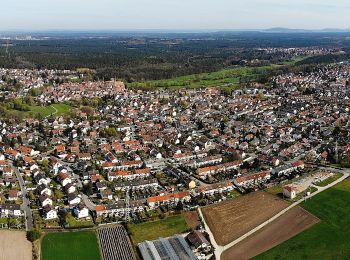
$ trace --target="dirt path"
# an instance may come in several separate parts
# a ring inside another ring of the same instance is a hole
[[[23,231],[1,230],[0,231],[0,259],[4,259],[27,260],[31,260],[32,258],[32,244],[26,238],[26,233]]]
[[[51,105],[51,106],[55,111],[55,112],[45,117],[46,118],[47,118],[54,115],[58,113],[58,110],[53,106],[55,105]]]

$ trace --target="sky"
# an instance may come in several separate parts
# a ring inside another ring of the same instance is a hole
[[[0,15],[0,30],[129,30],[156,29],[166,30],[225,29],[262,29],[274,27],[283,27],[305,29],[340,28],[350,28],[350,0],[344,0],[50,0],[14,0],[10,1],[2,0]]]

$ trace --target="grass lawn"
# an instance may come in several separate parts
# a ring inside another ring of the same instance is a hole
[[[228,197],[233,198],[235,198],[242,195],[240,192],[235,189],[231,191],[230,190]]]
[[[164,219],[159,220],[150,222],[146,222],[135,224],[128,224],[128,228],[131,233],[131,236],[134,243],[138,243],[142,242],[146,240],[153,240],[157,239],[161,237],[168,237],[173,235],[187,232],[189,228],[186,223],[185,219],[183,215],[177,215],[175,216],[171,216]]]
[[[96,260],[101,259],[100,254],[96,233],[92,231],[82,231],[80,232],[73,232],[51,233],[46,234],[42,241],[41,247],[42,257],[43,260],[60,260],[64,259],[79,260]]]
[[[283,196],[281,195],[283,192],[283,190],[282,185],[277,185],[273,186],[269,188],[265,189],[265,191],[273,195],[279,196]]]
[[[320,218],[321,222],[278,246],[256,257],[256,259],[349,259],[350,255],[350,182],[350,178],[308,200],[302,204],[304,208],[316,216]]]
[[[334,174],[332,177],[330,177],[323,181],[316,184],[318,186],[323,187],[328,185],[329,184],[330,184],[343,176],[343,174],[339,173]]]
[[[77,228],[92,227],[94,225],[92,221],[93,220],[76,220],[70,213],[66,218],[66,220],[69,226],[69,228]]]
[[[56,116],[62,115],[68,112],[72,107],[68,105],[63,103],[58,103],[60,104],[56,104],[48,106],[39,106],[35,105],[33,106],[29,106],[29,109],[31,110],[23,112],[24,116],[27,117],[34,116],[38,114],[39,114],[44,117],[47,117],[53,114]],[[57,109],[57,113],[56,111]]]

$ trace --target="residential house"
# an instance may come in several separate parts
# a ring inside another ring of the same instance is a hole
[[[43,213],[45,220],[50,220],[57,219],[58,217],[57,212],[58,211],[51,206],[53,205],[49,205],[49,204],[43,207]]]
[[[81,203],[79,204],[73,208],[73,212],[74,214],[78,219],[85,218],[89,217],[89,209],[83,204]]]
[[[22,212],[20,208],[20,205],[16,204],[1,204],[0,207],[0,212],[1,217],[18,217],[22,216]]]

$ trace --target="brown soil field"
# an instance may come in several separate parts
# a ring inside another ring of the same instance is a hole
[[[32,247],[31,242],[29,242],[26,238],[26,233],[22,231],[18,231],[0,230],[0,259],[10,259],[31,260],[32,258]]]
[[[223,252],[221,259],[224,260],[239,259],[237,260],[245,259],[249,259],[260,254],[285,241],[289,239],[319,222],[319,219],[300,207],[294,207],[268,225],[238,244]]]
[[[197,211],[189,211],[184,213],[185,220],[189,228],[195,229],[197,226],[201,224],[199,216]]]
[[[222,246],[228,244],[267,220],[288,206],[289,203],[277,197],[262,191],[255,192],[230,200],[214,205],[206,207],[202,209],[203,215],[213,234],[217,243]]]

